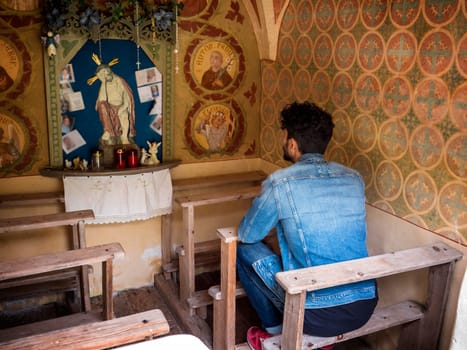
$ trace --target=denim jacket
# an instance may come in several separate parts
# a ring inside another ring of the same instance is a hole
[[[254,263],[253,268],[268,286],[278,294],[284,294],[274,277],[277,272],[349,260],[368,256],[366,244],[366,218],[364,184],[360,175],[355,171],[337,163],[327,163],[321,154],[304,154],[295,164],[272,173],[263,183],[260,195],[254,199],[251,207],[241,221],[238,232],[240,241],[246,243],[255,243],[261,241],[275,226],[282,257],[272,256],[260,259]],[[369,280],[320,290],[307,293],[305,308],[320,308],[340,305],[375,297],[375,280]]]

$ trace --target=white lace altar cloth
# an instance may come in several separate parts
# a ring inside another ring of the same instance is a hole
[[[89,209],[94,211],[95,219],[85,222],[92,224],[101,223],[120,223],[146,219],[171,213],[172,209],[172,183],[169,168],[158,171],[127,175],[89,176],[68,176],[63,178],[64,185],[65,207],[66,211]]]

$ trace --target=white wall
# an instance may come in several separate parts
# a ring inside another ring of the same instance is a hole
[[[453,333],[456,314],[458,310],[458,301],[467,299],[466,290],[460,291],[467,263],[467,248],[433,232],[420,227],[394,215],[390,214],[370,205],[367,206],[368,240],[369,251],[371,255],[411,248],[436,242],[443,242],[463,252],[464,258],[457,262],[454,270],[450,287],[442,331],[439,350],[449,349],[451,339],[456,339],[465,345],[465,334]],[[426,277],[420,272],[407,275],[395,276],[382,281],[379,285],[381,303],[390,303],[408,298],[423,302],[426,290],[425,286]],[[379,350],[394,349],[397,341],[397,332],[389,331],[384,336],[390,336],[384,338],[376,336],[369,337],[369,341],[376,344],[375,348]],[[465,312],[465,305],[463,311]],[[465,313],[463,319],[465,320]]]

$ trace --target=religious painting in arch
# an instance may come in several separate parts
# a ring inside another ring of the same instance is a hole
[[[43,35],[48,106],[50,165],[61,168],[77,157],[89,160],[96,150],[104,150],[104,165],[106,161],[106,154],[112,154],[114,148],[136,149],[140,151],[150,143],[159,143],[159,159],[170,160],[172,155],[171,143],[162,142],[163,133],[170,142],[173,106],[172,99],[174,42],[178,3],[159,4],[149,8],[145,3],[133,2],[125,3],[121,6],[104,6],[103,2],[87,3],[88,8],[83,8],[78,0],[71,0],[71,4],[67,9],[60,8],[64,13],[64,20],[57,29],[45,31]],[[73,147],[68,147],[64,142],[70,138],[75,141]]]
[[[136,61],[136,44],[128,40],[104,39],[97,43],[88,40],[65,66],[60,71],[60,85],[62,128],[64,159],[70,161],[74,158],[90,159],[90,155],[98,149],[109,152],[116,146],[139,149],[146,146],[147,141],[160,143],[162,139],[162,123],[163,111],[162,104],[163,80],[161,72],[144,53],[139,53],[139,70]],[[69,132],[79,133],[85,141],[79,143],[80,147],[69,149],[64,142]],[[160,121],[158,129],[154,127],[156,120]],[[98,55],[99,50],[103,59]]]

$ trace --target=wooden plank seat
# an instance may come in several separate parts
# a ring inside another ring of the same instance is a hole
[[[0,300],[4,300],[11,299],[16,291],[16,298],[38,296],[60,291],[59,283],[62,285],[61,291],[65,292],[73,290],[80,298],[72,298],[77,300],[78,310],[90,311],[91,307],[88,276],[93,267],[88,266],[80,266],[69,270],[48,272],[38,276],[26,276],[7,281],[0,281]],[[71,226],[72,244],[72,250],[86,247],[85,232],[85,221],[94,219],[94,214],[92,210],[80,210],[78,211],[64,212],[41,215],[37,215],[0,219],[0,234],[4,234],[25,231],[47,229],[54,227],[67,226]],[[30,197],[36,200],[41,196],[33,196],[31,193]]]
[[[105,349],[146,340],[165,334],[169,333],[169,325],[161,310],[157,309],[147,311],[138,313],[109,320],[97,321],[65,327],[65,328],[46,331],[37,334],[14,338],[6,340],[0,340],[0,348],[3,350],[47,350],[51,349],[58,350],[81,349]]]
[[[399,325],[403,325],[399,339],[399,349],[436,349],[441,331],[442,320],[445,309],[450,280],[455,262],[462,258],[462,253],[443,243],[435,243],[430,245],[343,262],[277,273],[276,279],[286,292],[282,335],[275,336],[264,341],[262,346],[264,350],[284,350],[313,349],[369,334]],[[311,291],[371,279],[376,279],[422,269],[429,269],[426,300],[423,305],[407,300],[390,305],[378,305],[374,314],[364,327],[351,332],[331,338],[313,337],[302,334],[304,315],[304,303],[307,291]],[[235,277],[236,245],[237,237],[236,228],[222,228],[217,231],[221,241],[221,281],[220,292],[212,293],[214,298],[213,329],[213,349],[235,349],[235,303],[237,283]]]
[[[102,287],[104,304],[103,315],[104,319],[110,319],[113,317],[112,286],[112,259],[124,256],[124,251],[119,243],[111,243],[102,245],[60,252],[35,256],[4,261],[0,261],[0,281],[4,281],[24,277],[60,270],[97,263],[102,263]]]
[[[23,231],[40,229],[53,227],[70,225],[75,226],[85,222],[83,221],[94,219],[94,215],[93,211],[89,209],[90,210],[82,210],[49,214],[28,216],[0,219],[0,234],[5,233]]]
[[[174,179],[172,182],[173,191],[175,192],[196,189],[206,189],[235,184],[242,184],[246,185],[251,184],[260,184],[265,179],[266,175],[263,171],[250,171],[249,172],[224,174],[220,175],[208,176],[191,178],[179,179]]]
[[[194,190],[208,191],[212,189],[233,185],[247,186],[260,184],[267,175],[261,171],[247,171],[249,172],[231,173],[219,175],[195,177],[180,179],[172,179],[172,189],[175,197],[187,191]],[[162,261],[163,265],[168,264],[172,261],[171,250],[171,214],[162,215],[162,235],[161,239]],[[166,279],[169,279],[171,275],[170,273],[164,273]],[[171,265],[167,265],[168,269]]]
[[[15,206],[29,206],[34,205],[57,204],[64,204],[64,192],[42,192],[40,193],[32,193],[16,194],[0,195],[0,208],[9,208]]]
[[[257,185],[250,185],[245,187],[215,191],[187,196],[178,197],[175,201],[182,207],[183,225],[183,255],[179,255],[179,292],[181,301],[187,301],[195,292],[195,235],[194,218],[195,208],[201,206],[217,204],[247,199],[251,199],[260,193],[261,186]]]

